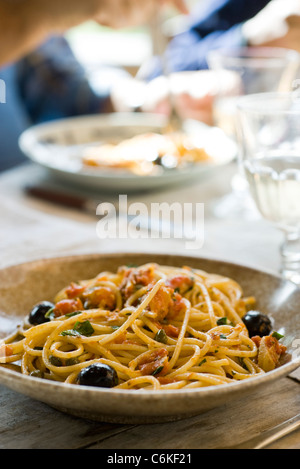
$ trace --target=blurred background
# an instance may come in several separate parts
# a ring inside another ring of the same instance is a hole
[[[154,55],[160,54],[161,50],[158,44],[162,32],[158,31],[155,23],[141,27],[124,29],[117,31],[107,27],[104,27],[95,22],[91,21],[72,29],[67,32],[66,36],[77,59],[86,67],[96,67],[100,65],[111,67],[121,67],[133,76],[135,76],[141,66]],[[187,17],[179,13],[170,7],[165,13],[164,34],[170,39],[187,28]],[[205,2],[205,0],[185,0],[189,9],[193,9],[195,6]]]

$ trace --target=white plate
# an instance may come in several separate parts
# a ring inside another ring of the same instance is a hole
[[[153,423],[177,420],[199,414],[225,404],[232,406],[237,399],[245,399],[248,394],[253,395],[259,388],[268,386],[271,392],[274,381],[284,377],[300,366],[300,357],[294,346],[300,335],[300,318],[299,314],[300,290],[293,284],[272,275],[245,267],[220,261],[173,255],[139,254],[116,254],[75,256],[64,258],[43,260],[17,266],[10,267],[0,270],[0,337],[15,329],[15,325],[21,322],[35,304],[43,300],[52,300],[56,293],[72,281],[79,278],[92,278],[102,271],[115,271],[121,265],[135,264],[140,265],[150,262],[179,267],[185,265],[232,278],[240,283],[246,296],[255,294],[258,308],[265,313],[272,316],[276,329],[284,334],[284,344],[291,357],[290,361],[273,371],[251,379],[229,384],[204,388],[161,391],[129,390],[96,388],[66,384],[23,375],[6,368],[0,367],[0,384],[69,414],[99,421],[130,424],[135,423]],[[262,403],[258,402],[257,412]]]
[[[165,170],[156,175],[139,176],[126,172],[83,167],[81,161],[83,149],[87,146],[114,140],[119,141],[148,132],[162,132],[167,123],[165,117],[159,115],[138,113],[115,113],[107,115],[87,116],[55,121],[30,128],[21,135],[19,143],[21,149],[31,160],[49,170],[56,178],[87,188],[100,191],[126,191],[149,190],[173,184],[184,183],[190,180],[202,177],[215,168],[226,165],[235,159],[237,151],[236,144],[231,140],[219,129],[210,127],[195,121],[186,121],[184,129],[186,133],[195,136],[213,158],[213,162],[194,165],[186,169]]]

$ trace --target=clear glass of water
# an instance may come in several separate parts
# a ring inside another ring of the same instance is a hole
[[[267,47],[260,48],[256,47],[243,47],[245,48],[222,49],[213,51],[208,54],[208,62],[211,69],[215,72],[217,89],[214,107],[214,116],[215,124],[226,132],[231,138],[236,138],[236,130],[235,126],[236,122],[237,102],[241,96],[259,93],[272,92],[288,92],[292,90],[292,84],[299,70],[300,62],[300,55],[295,51],[286,49]]]
[[[300,286],[300,94],[296,91],[291,93],[266,93],[248,96],[240,99],[237,105],[238,111],[237,128],[243,172],[249,184],[251,194],[261,215],[267,220],[283,231],[285,238],[281,247],[282,265],[281,272],[283,276]]]
[[[293,81],[296,79],[300,64],[300,55],[295,51],[284,49],[267,47],[263,48],[253,47],[213,50],[208,56],[208,62],[211,70],[215,71],[216,81],[216,96],[214,102],[214,124],[219,127],[231,138],[236,141],[237,103],[240,97],[252,94],[270,92],[288,92],[292,90]],[[215,206],[215,215],[219,218],[252,218],[251,205],[248,192],[248,184],[243,178],[238,166],[237,171],[231,182],[233,192],[221,200]]]

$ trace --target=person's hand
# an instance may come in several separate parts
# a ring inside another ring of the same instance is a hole
[[[300,51],[300,0],[272,0],[261,12],[252,19],[246,22],[243,27],[243,34],[249,46],[272,47],[281,47]]]
[[[96,17],[97,21],[102,25],[105,25],[116,29],[144,24],[154,17],[160,7],[166,4],[172,4],[182,13],[188,13],[188,11],[183,0],[103,0],[100,8],[99,9],[99,13]]]
[[[152,16],[166,3],[173,4],[182,12],[187,13],[184,0],[46,0],[0,0],[0,29],[6,45],[0,49],[0,66],[12,61],[18,60],[36,47],[52,34],[62,34],[68,29],[89,20],[97,20],[105,25],[119,28],[124,26],[128,27],[152,20]]]
[[[184,0],[83,0],[52,0],[43,6],[45,15],[47,16],[56,30],[61,31],[74,26],[87,20],[95,20],[102,25],[116,29],[135,26],[143,24],[149,21],[157,13],[158,9],[167,4],[172,5],[179,10],[180,13],[188,13]],[[40,2],[42,0],[33,0]]]

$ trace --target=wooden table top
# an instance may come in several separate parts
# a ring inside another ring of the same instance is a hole
[[[130,449],[183,450],[220,448],[235,445],[278,424],[300,412],[300,383],[288,377],[278,381],[269,388],[259,390],[252,395],[192,418],[176,422],[150,425],[118,425],[95,422],[66,415],[43,404],[0,386],[0,449],[98,449],[115,450]],[[28,165],[0,175],[0,215],[1,219],[0,242],[0,267],[42,258],[74,254],[110,252],[165,252],[186,254],[184,240],[136,240],[98,239],[95,230],[97,218],[24,196],[23,187],[29,183],[43,181],[46,176],[40,168]],[[255,210],[235,215],[218,218],[213,210],[213,203],[230,192],[230,181],[237,168],[233,165],[187,187],[159,191],[154,194],[134,195],[129,197],[130,201],[141,201],[147,204],[156,201],[205,202],[205,240],[203,248],[188,255],[226,260],[277,273],[279,266],[279,250],[281,235],[258,216]],[[300,430],[269,446],[273,449],[300,449]]]

